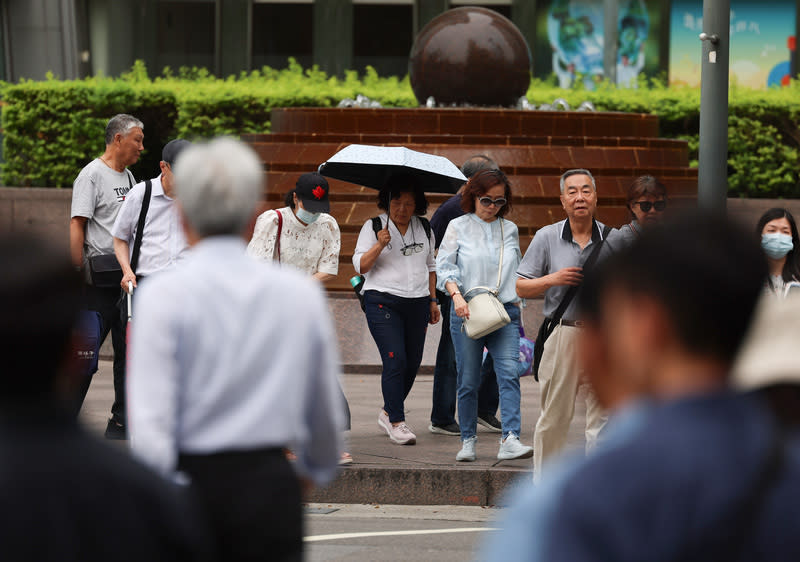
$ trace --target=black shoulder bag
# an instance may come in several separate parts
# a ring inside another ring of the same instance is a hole
[[[538,334],[534,343],[533,374],[536,381],[539,380],[538,372],[540,363],[544,352],[544,346],[546,341],[559,323],[565,311],[576,295],[580,287],[579,285],[571,286],[560,302],[555,312],[551,318],[545,318],[540,327]],[[606,225],[603,230],[602,238],[596,245],[587,259],[582,268],[584,273],[593,267],[599,256],[600,251],[611,229]]]
[[[120,286],[123,275],[120,264],[116,258],[116,256],[113,252],[109,254],[102,254],[94,256],[88,258],[88,266],[92,285],[101,288],[114,288]],[[131,172],[127,170],[127,174],[129,185],[129,192],[133,187],[133,182],[131,178]]]

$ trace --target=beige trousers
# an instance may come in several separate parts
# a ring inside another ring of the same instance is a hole
[[[563,449],[574,413],[576,398],[580,385],[586,386],[586,426],[585,431],[587,452],[596,446],[599,433],[607,421],[607,415],[598,403],[592,390],[582,379],[582,374],[578,364],[576,347],[578,343],[579,328],[558,325],[546,342],[539,370],[539,381],[541,388],[541,412],[536,425],[534,439],[534,482],[538,483],[542,475],[542,465]]]

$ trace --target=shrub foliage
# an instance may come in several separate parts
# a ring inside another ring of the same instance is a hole
[[[120,112],[132,113],[145,122],[145,156],[132,168],[138,178],[157,174],[161,146],[172,137],[194,138],[269,132],[271,108],[298,106],[333,107],[344,98],[355,98],[359,93],[380,102],[385,107],[413,107],[417,105],[408,78],[381,77],[371,68],[362,76],[350,71],[342,78],[330,77],[316,67],[305,69],[292,60],[283,71],[267,67],[221,80],[201,68],[164,69],[161,75],[151,79],[140,61],[119,78],[95,77],[74,81],[43,80],[1,85],[4,162],[0,178],[6,186],[70,186],[80,168],[103,151],[103,129],[109,117]],[[729,183],[731,196],[754,197],[800,197],[800,86],[793,82],[788,88],[758,91],[732,86],[730,94],[729,142]],[[574,108],[589,100],[599,110],[658,114],[662,137],[688,139],[691,159],[696,166],[699,122],[699,90],[686,87],[668,87],[658,80],[642,81],[634,91],[601,84],[596,91],[584,91],[580,83],[572,90],[560,90],[550,81],[533,80],[527,96],[532,104],[541,105],[562,98]]]

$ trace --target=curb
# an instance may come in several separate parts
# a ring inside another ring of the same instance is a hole
[[[409,467],[381,467],[367,466],[347,466],[329,486],[313,491],[305,501],[315,503],[397,504],[402,505],[444,505],[489,506],[499,505],[508,489],[517,479],[531,479],[531,471],[518,469],[425,468]]]

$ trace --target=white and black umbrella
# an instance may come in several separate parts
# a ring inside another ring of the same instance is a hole
[[[379,190],[383,188],[391,176],[397,173],[408,174],[416,178],[423,191],[434,193],[455,193],[468,180],[455,165],[445,157],[419,152],[403,147],[389,147],[353,144],[339,151],[319,167],[319,173],[324,176]]]

